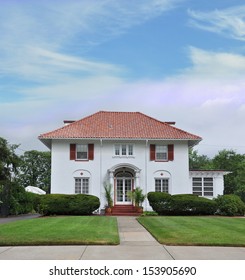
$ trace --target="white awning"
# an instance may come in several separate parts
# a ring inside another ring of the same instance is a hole
[[[47,193],[41,189],[37,187],[32,186],[28,186],[24,189],[28,192],[29,192],[42,195]]]

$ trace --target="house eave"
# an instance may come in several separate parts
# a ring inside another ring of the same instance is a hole
[[[80,140],[103,141],[148,141],[179,141],[177,142],[183,141],[187,141],[189,147],[192,147],[198,144],[202,139],[190,139],[186,138],[181,139],[171,138],[133,138],[128,137],[123,138],[123,137],[118,138],[112,137],[114,138],[104,137],[82,137],[84,138],[76,137],[68,137],[60,138],[62,137],[52,138],[45,138],[39,137],[38,139],[45,145],[50,149],[52,140],[72,140],[72,141],[76,140]]]
[[[189,170],[189,171],[190,176],[194,176],[194,175],[196,176],[209,175],[207,174],[212,175],[227,175],[232,173],[233,172],[222,170]]]

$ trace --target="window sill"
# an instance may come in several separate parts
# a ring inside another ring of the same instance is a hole
[[[135,158],[135,156],[126,156],[128,155],[122,156],[123,155],[119,156],[112,156],[112,158]]]

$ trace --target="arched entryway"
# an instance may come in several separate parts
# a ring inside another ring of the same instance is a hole
[[[129,193],[133,190],[134,186],[134,178],[135,176],[133,170],[129,169],[125,167],[122,167],[115,171],[114,177],[115,183],[114,182],[115,188],[115,192],[114,190],[115,196],[115,204],[118,205],[128,205],[132,204],[132,201],[130,196]]]
[[[120,164],[115,166],[108,170],[110,178],[110,183],[113,187],[114,199],[114,205],[132,205],[132,201],[130,197],[128,192],[132,191],[135,187],[139,186],[139,182],[140,168],[139,170],[136,166],[129,164]]]

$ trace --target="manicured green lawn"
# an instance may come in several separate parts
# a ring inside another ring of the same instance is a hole
[[[159,216],[157,217],[139,217],[138,220],[160,243],[168,245],[193,245],[216,246],[245,246],[245,218],[236,218],[214,217],[198,217],[168,216]]]
[[[0,246],[23,245],[76,245],[89,244],[93,245],[98,244],[98,245],[111,244],[119,244],[119,239],[117,221],[115,217],[91,216],[62,216],[58,217],[45,217],[28,220],[18,221],[0,225]]]

